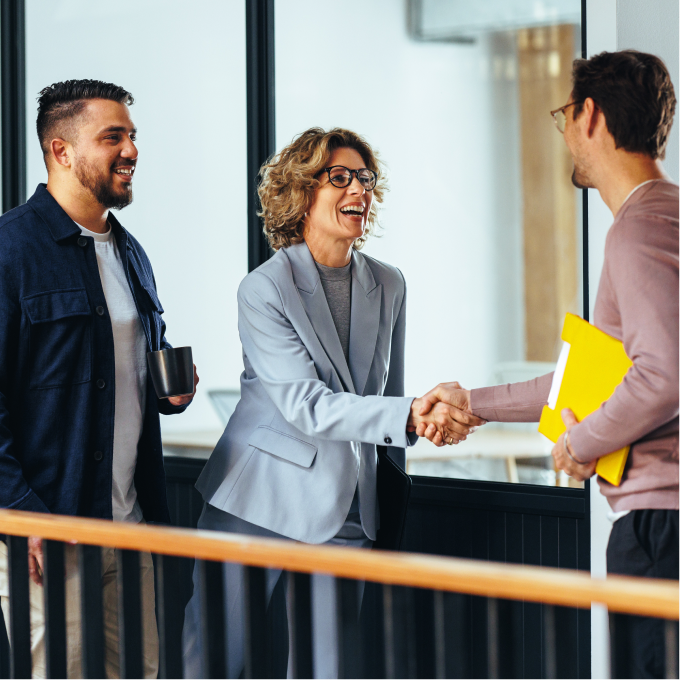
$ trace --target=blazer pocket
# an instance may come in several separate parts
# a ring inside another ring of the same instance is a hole
[[[248,444],[265,452],[300,466],[308,468],[313,464],[317,451],[317,446],[265,426],[258,426],[248,440]]]
[[[83,383],[91,379],[92,326],[90,305],[85,289],[65,289],[36,294],[22,299],[22,305],[30,324],[29,352],[30,356],[30,370],[29,389],[43,389]]]

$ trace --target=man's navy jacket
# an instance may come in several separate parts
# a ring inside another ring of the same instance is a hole
[[[115,378],[113,332],[97,265],[93,238],[82,236],[79,228],[41,184],[29,202],[0,216],[0,507],[112,519],[112,466],[115,400]],[[139,442],[135,479],[138,499],[146,521],[169,522],[162,453],[159,413],[178,413],[185,409],[157,399],[149,378],[143,428]],[[108,218],[151,351],[170,347],[164,337],[165,327],[150,262],[141,246],[110,213]]]

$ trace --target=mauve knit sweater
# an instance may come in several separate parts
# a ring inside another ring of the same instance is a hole
[[[613,511],[641,509],[678,509],[678,310],[678,185],[664,180],[656,180],[640,187],[624,202],[606,238],[604,264],[594,311],[594,325],[622,342],[633,365],[610,399],[570,431],[570,442],[574,455],[582,461],[591,461],[628,444],[632,445],[621,483],[618,487],[598,478],[602,493],[606,496]],[[471,407],[474,414],[490,421],[521,422],[538,421],[551,387],[552,373],[530,381],[472,390]]]

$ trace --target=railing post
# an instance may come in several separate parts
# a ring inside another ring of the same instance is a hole
[[[578,609],[569,607],[559,606],[554,607],[556,639],[560,641],[555,650],[557,671],[561,677],[577,677],[579,672],[578,649],[576,642],[578,634]]]
[[[45,619],[45,642],[46,674],[48,678],[65,678],[67,673],[66,621],[65,604],[65,583],[64,544],[58,541],[44,540],[43,545],[43,588]]]
[[[359,594],[358,583],[354,580],[342,578],[336,578],[337,613],[338,619],[337,627],[338,645],[338,666],[339,678],[363,678],[363,663],[362,642],[359,630]]]
[[[266,621],[266,573],[263,568],[255,567],[244,567],[245,609],[245,678],[261,678],[270,677],[268,672],[271,664],[271,652],[269,644]]]
[[[84,678],[101,678],[106,677],[104,659],[105,655],[103,625],[102,574],[101,547],[81,544],[78,548],[81,601],[82,653],[82,672]]]
[[[434,630],[435,656],[435,677],[439,680],[447,677],[446,672],[446,638],[444,612],[444,593],[441,591],[434,591],[433,596]]]
[[[555,607],[546,604],[543,608],[543,626],[545,673],[545,678],[552,679],[557,677],[556,644],[555,617]]]
[[[523,660],[523,636],[521,632],[522,619],[521,614],[521,602],[489,598],[489,612],[487,621],[488,629],[487,637],[489,646],[489,673],[491,678],[519,678],[524,677]]]
[[[157,602],[159,638],[159,678],[183,678],[183,666],[181,645],[174,643],[169,639],[172,616],[177,614],[176,608],[171,606],[178,593],[174,590],[171,576],[174,572],[173,565],[177,564],[178,558],[157,553],[155,557],[155,587]]]
[[[609,612],[609,618],[610,640],[610,658],[611,678],[625,678],[629,677],[628,670],[631,664],[630,647],[630,618],[628,615]]]
[[[397,678],[394,622],[394,608],[393,587],[386,583],[383,587],[383,599],[384,653],[385,677],[389,679]]]
[[[487,624],[488,666],[489,678],[494,680],[500,677],[499,640],[498,600],[495,598],[488,598],[487,603]]]
[[[410,588],[397,586],[383,585],[384,622],[385,636],[385,660],[386,678],[413,678],[417,677],[415,614],[414,591]]]
[[[139,553],[137,551],[118,549],[116,553],[118,578],[118,612],[120,663],[121,678],[143,678],[143,637],[141,607],[140,563]]]
[[[222,678],[226,677],[227,662],[226,655],[224,579],[223,564],[219,562],[203,560],[198,562],[201,633],[203,660],[203,671],[206,678]]]
[[[291,628],[289,636],[290,640],[291,668],[293,678],[313,678],[312,606],[311,599],[311,578],[309,574],[290,572],[288,576],[288,582],[287,603]]]
[[[678,678],[679,673],[678,656],[678,621],[666,620],[665,623],[665,678]]]
[[[10,672],[12,678],[30,678],[32,673],[31,644],[29,579],[28,568],[28,541],[26,537],[16,536],[7,536],[9,589],[10,598]]]
[[[470,606],[470,600],[469,596],[457,593],[437,591],[434,593],[435,639],[435,666],[437,678],[471,678],[471,646],[469,620]]]

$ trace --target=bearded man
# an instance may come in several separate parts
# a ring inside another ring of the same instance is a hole
[[[136,131],[128,111],[134,97],[122,87],[94,80],[71,80],[46,87],[39,95],[37,130],[48,174],[48,185],[40,184],[28,202],[0,217],[0,507],[130,522],[169,522],[158,413],[182,413],[192,396],[157,400],[146,366],[146,352],[169,347],[151,264],[143,249],[110,212],[132,203],[132,184],[137,162]],[[119,677],[116,575],[117,551],[102,549],[102,577],[106,652],[104,662],[107,677]],[[45,677],[44,628],[41,581],[42,549],[40,538],[29,538],[29,556],[33,677]],[[154,610],[154,579],[151,555],[140,554],[143,612],[144,676],[158,676],[158,641]],[[81,677],[77,563],[75,548],[68,546],[66,556],[68,677]],[[6,622],[9,618],[6,547],[0,543],[0,596]]]

